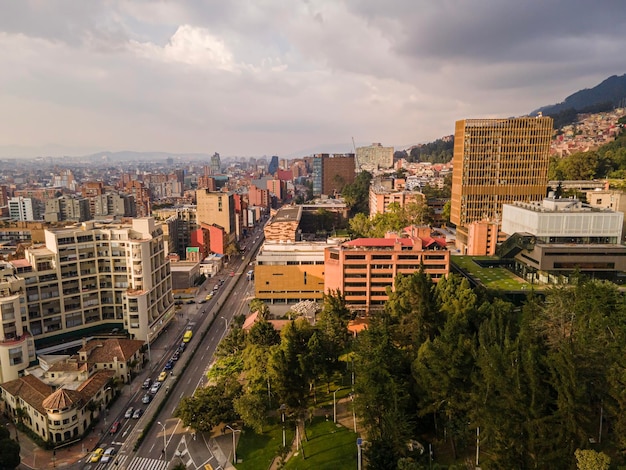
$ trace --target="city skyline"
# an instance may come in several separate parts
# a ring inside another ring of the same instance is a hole
[[[160,151],[178,153],[218,153],[226,157],[273,155],[290,157],[322,151],[350,152],[353,138],[359,146],[375,142],[400,148],[453,134],[456,119],[520,116],[541,106],[558,102],[579,89],[593,87],[608,76],[626,72],[626,61],[620,51],[625,36],[626,10],[613,0],[590,3],[581,0],[503,4],[494,0],[431,2],[329,2],[317,0],[299,3],[266,2],[261,9],[255,2],[208,4],[201,2],[91,2],[85,4],[57,1],[0,2],[4,13],[0,19],[0,157],[82,155],[103,151]]]

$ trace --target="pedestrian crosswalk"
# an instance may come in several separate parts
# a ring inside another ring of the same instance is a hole
[[[85,467],[85,470],[123,469],[128,470],[165,470],[167,467],[169,462],[163,460],[140,457],[133,457],[128,465],[126,462],[130,455],[120,455],[115,459],[108,463],[101,463]]]
[[[135,457],[132,461],[127,467],[127,470],[165,470],[167,467],[169,462],[163,460],[148,458],[139,457]]]

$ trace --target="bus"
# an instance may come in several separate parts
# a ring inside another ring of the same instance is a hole
[[[183,343],[187,343],[190,342],[191,338],[192,338],[193,334],[192,330],[187,330],[184,334],[182,339]]]

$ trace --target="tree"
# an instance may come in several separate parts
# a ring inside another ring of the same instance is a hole
[[[583,450],[577,449],[575,452],[578,470],[609,470],[611,460],[609,456],[601,452],[598,452],[594,450]]]
[[[222,422],[230,422],[236,419],[233,402],[241,394],[241,386],[235,379],[229,378],[225,378],[214,385],[197,389],[194,395],[190,397],[183,397],[173,415],[182,420],[184,425],[192,427],[195,430],[201,432],[209,432],[217,425]]]
[[[366,171],[361,171],[355,179],[354,183],[344,185],[342,192],[342,196],[346,203],[350,209],[351,215],[362,214],[369,214],[369,188],[371,183],[372,175]]]
[[[21,461],[20,454],[20,447],[18,442],[11,438],[8,430],[3,425],[0,429],[0,469],[5,470],[12,470],[18,467]]]
[[[250,312],[255,313],[253,312],[258,312],[260,318],[264,319],[268,319],[270,314],[268,306],[260,299],[254,297],[249,304]]]
[[[280,334],[271,323],[263,319],[259,320],[250,329],[247,338],[247,343],[265,347],[269,347],[280,343]]]
[[[272,348],[268,362],[268,369],[273,388],[280,401],[293,409],[301,409],[306,408],[306,399],[308,392],[310,370],[306,369],[306,358],[308,343],[314,331],[310,324],[305,319],[297,319],[287,324],[281,332],[281,344],[276,348]]]
[[[396,336],[403,346],[417,348],[428,339],[433,339],[443,324],[444,318],[440,313],[434,297],[434,285],[430,277],[422,269],[410,275],[397,275],[395,282],[395,291],[389,291],[389,299],[386,305],[386,310],[397,323],[397,332]]]
[[[368,329],[361,332],[355,342],[354,362],[355,366],[355,405],[357,413],[366,429],[368,440],[372,443],[367,452],[369,462],[375,462],[375,468],[391,468],[404,453],[406,449],[405,444],[411,436],[411,426],[410,365],[404,352],[394,344],[388,315],[383,313],[372,318]],[[386,457],[387,462],[384,467],[379,466]]]
[[[257,393],[244,393],[233,401],[235,411],[243,421],[245,425],[253,429],[258,433],[263,433],[263,428],[267,423],[267,404],[264,398]]]

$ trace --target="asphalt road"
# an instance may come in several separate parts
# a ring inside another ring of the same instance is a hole
[[[212,308],[206,304],[202,304],[207,312],[215,318],[203,340],[198,346],[192,359],[176,387],[174,394],[156,418],[162,425],[156,424],[151,429],[137,453],[138,457],[156,459],[163,457],[164,444],[168,461],[172,458],[184,434],[188,440],[193,440],[191,431],[183,428],[182,422],[172,416],[182,397],[192,396],[196,389],[204,384],[207,370],[213,359],[216,347],[225,334],[233,318],[237,315],[248,313],[248,303],[254,296],[254,283],[247,280],[245,274],[248,270],[250,260],[254,258],[263,238],[259,236],[255,242],[254,238],[248,240],[247,254],[243,260],[240,256],[225,270],[228,274],[224,285],[213,300],[217,301],[216,308]],[[215,469],[220,463],[213,456],[198,464],[211,463]],[[232,289],[228,298],[224,300],[225,293],[232,285]],[[230,276],[231,271],[236,274]]]

